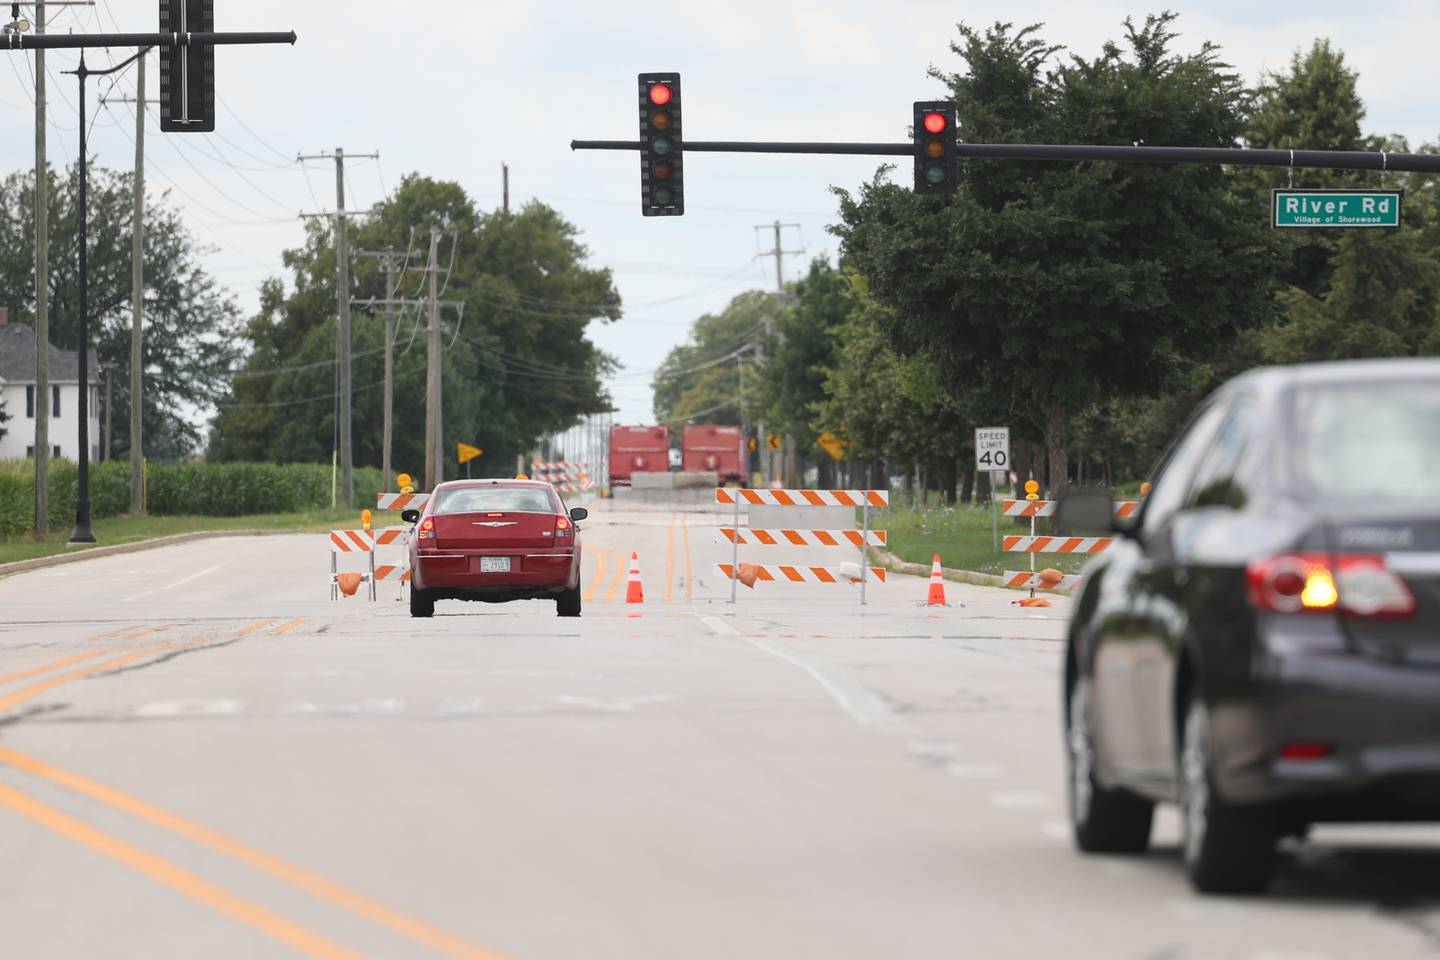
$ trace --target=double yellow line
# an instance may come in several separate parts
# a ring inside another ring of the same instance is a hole
[[[0,746],[0,764],[68,790],[270,876],[443,955],[464,960],[505,960],[499,953],[395,909],[323,875],[280,858],[117,789]],[[365,955],[312,931],[169,860],[95,828],[8,785],[0,784],[0,806],[123,864],[307,956],[325,960],[365,960]],[[197,641],[190,643],[154,645],[28,686],[0,699],[0,709],[7,709],[57,686],[160,653],[206,645],[217,641]],[[0,677],[0,684],[28,678],[105,656],[117,647],[67,657],[33,668]],[[169,628],[154,627],[134,631],[133,627],[88,639],[96,640],[124,633],[127,640]],[[257,633],[274,622],[257,621],[232,633],[236,637]],[[272,636],[297,628],[304,620],[294,620],[273,628]]]
[[[667,526],[663,599],[667,602],[675,601],[677,581],[683,583],[683,600],[689,603],[693,596],[692,557],[688,533],[688,518],[682,513],[672,513]],[[628,573],[629,553],[587,545],[584,550],[596,556],[596,568],[583,595],[584,602],[613,603]],[[683,578],[677,578],[677,530],[680,547],[678,557],[683,564]],[[611,570],[611,563],[614,567],[607,586],[607,570]]]

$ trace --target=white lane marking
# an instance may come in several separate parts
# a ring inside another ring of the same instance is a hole
[[[205,576],[221,568],[224,564],[217,564],[174,582],[123,599],[122,602],[129,602],[179,587]]]
[[[401,713],[405,711],[406,701],[402,698],[371,698],[366,700],[360,708],[362,712],[371,713]]]
[[[603,712],[622,713],[633,713],[635,707],[646,703],[661,702],[673,699],[673,694],[656,694],[630,698],[611,700],[575,695],[562,694],[552,696],[551,699],[558,702],[585,707]]]
[[[230,699],[176,699],[150,702],[138,707],[135,711],[137,715],[150,717],[173,716],[232,715],[241,713],[245,706],[245,701]]]
[[[895,718],[887,705],[875,694],[841,670],[827,663],[806,661],[785,649],[754,638],[741,636],[741,640],[806,672],[822,687],[851,718],[861,726],[889,730],[902,730],[907,726]]]
[[[741,631],[732,624],[720,618],[711,616],[698,616],[701,622],[705,623],[715,634],[723,636],[741,636]]]
[[[995,806],[1003,808],[1034,808],[1048,805],[1049,799],[1045,794],[1034,792],[1005,792],[992,794],[990,800]]]
[[[478,713],[482,708],[483,700],[479,697],[452,697],[441,701],[438,708],[439,713],[448,715]]]

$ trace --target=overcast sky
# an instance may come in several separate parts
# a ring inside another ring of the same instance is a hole
[[[1123,19],[1163,8],[1096,0],[930,2],[926,0],[731,0],[727,3],[444,0],[402,4],[357,0],[216,0],[220,30],[296,30],[297,46],[221,48],[217,57],[218,119],[216,135],[160,135],[153,107],[146,149],[150,189],[171,191],[201,239],[217,248],[208,265],[249,313],[262,278],[281,273],[280,254],[303,236],[297,212],[333,207],[334,163],[295,164],[297,153],[380,151],[380,161],[355,161],[348,170],[352,207],[379,201],[409,171],[460,182],[482,208],[501,204],[501,162],[510,164],[512,204],[543,199],[580,227],[594,264],[611,266],[627,308],[624,320],[591,328],[591,337],[626,366],[611,386],[622,423],[651,419],[649,375],[700,313],[716,310],[741,290],[775,287],[772,222],[784,223],[785,275],[794,278],[812,256],[834,253],[831,185],[852,186],[874,174],[875,158],[692,155],[686,163],[687,213],[682,219],[640,217],[638,160],[632,153],[570,152],[571,138],[634,139],[636,73],[671,69],[682,73],[688,138],[901,141],[913,101],[945,94],[925,73],[930,64],[956,70],[954,23],[1044,22],[1043,38],[1089,57],[1121,32]],[[1293,51],[1329,36],[1359,72],[1369,132],[1404,134],[1414,143],[1437,139],[1440,91],[1433,74],[1440,8],[1422,0],[1323,0],[1278,4],[1241,0],[1174,2],[1184,51],[1214,41],[1247,80],[1286,66]],[[0,171],[32,164],[33,55],[0,52]],[[155,1],[99,0],[95,6],[51,13],[57,32],[152,31],[158,25]],[[50,160],[59,166],[73,161],[77,150],[75,78],[59,76],[74,57],[50,53]],[[99,110],[90,146],[97,164],[124,168],[133,163],[133,105],[117,102]],[[127,74],[114,93],[125,96],[134,88]],[[100,51],[91,66],[112,60]]]

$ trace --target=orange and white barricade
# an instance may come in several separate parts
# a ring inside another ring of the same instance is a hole
[[[332,530],[329,535],[330,545],[330,592],[332,601],[339,599],[341,592],[340,580],[342,573],[359,577],[360,584],[368,584],[369,599],[376,600],[375,585],[374,548],[375,538],[373,531],[363,530]],[[364,554],[365,570],[358,572],[340,570],[339,558],[341,554],[350,555]]]
[[[408,549],[412,528],[408,527],[388,527],[374,531],[374,542],[376,551],[383,547],[401,550],[398,562],[381,562],[377,556],[372,560],[373,578],[376,582],[393,580],[400,583],[402,595],[405,587],[411,580],[411,572]]]
[[[1003,586],[1010,588],[1035,590],[1046,589],[1070,593],[1079,585],[1083,578],[1076,574],[1065,574],[1057,581],[1052,582],[1036,571],[1006,571],[1003,576],[1004,580]]]
[[[590,466],[589,462],[573,463],[565,461],[549,462],[534,460],[531,465],[531,474],[532,478],[550,482],[561,494],[575,494],[593,489],[594,483],[590,475]]]
[[[1113,537],[1060,537],[1036,535],[1036,518],[1056,516],[1059,501],[1049,500],[1005,499],[1003,503],[1003,515],[1012,518],[1028,518],[1030,522],[1030,535],[1007,535],[1002,538],[1002,549],[1006,552],[1027,553],[1030,557],[1030,572],[1005,572],[1005,586],[1029,590],[1033,601],[1035,589],[1052,589],[1067,592],[1075,588],[1082,578],[1077,575],[1065,575],[1056,583],[1049,582],[1035,572],[1035,555],[1049,553],[1092,555],[1102,553],[1113,544]],[[1124,519],[1134,516],[1142,501],[1115,501],[1114,506],[1115,519]]]
[[[719,528],[717,538],[732,547],[731,563],[716,564],[717,573],[730,581],[730,603],[736,602],[736,583],[742,582],[751,587],[757,582],[817,583],[825,584],[860,583],[860,604],[866,604],[866,586],[871,576],[884,583],[885,569],[868,565],[867,546],[884,546],[888,541],[884,530],[870,530],[870,509],[889,505],[889,490],[814,490],[756,489],[720,487],[715,490],[716,502],[733,507],[733,526]],[[826,530],[740,528],[741,504],[796,507],[859,507],[862,520],[860,529]],[[861,556],[853,575],[845,570],[823,566],[742,564],[738,555],[740,546],[815,546],[856,548]]]
[[[379,493],[377,497],[377,509],[398,511],[412,508],[417,509],[423,509],[428,502],[429,494],[417,493]]]
[[[810,506],[887,507],[889,503],[889,490],[852,491],[838,490],[797,490],[732,488],[722,487],[716,489],[716,503],[730,505],[735,504],[789,506]]]

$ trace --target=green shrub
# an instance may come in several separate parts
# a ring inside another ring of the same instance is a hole
[[[147,508],[151,515],[237,516],[297,512],[328,508],[331,502],[331,469],[330,465],[190,462],[149,464],[147,474]],[[32,529],[34,494],[33,462],[25,461],[0,464],[0,540],[23,535]],[[127,461],[111,461],[90,465],[91,516],[98,518],[121,515],[128,510],[130,499],[130,469]],[[73,522],[78,491],[78,465],[64,460],[51,462],[49,512],[52,529]],[[383,482],[379,469],[358,467],[355,471],[356,507],[372,506]]]

